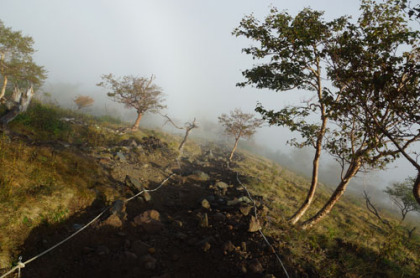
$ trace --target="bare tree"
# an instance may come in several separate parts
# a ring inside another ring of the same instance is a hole
[[[179,152],[180,150],[180,155],[182,154],[183,148],[192,129],[197,128],[199,127],[197,123],[195,117],[194,120],[191,122],[186,122],[184,126],[185,127],[180,127],[173,122],[171,118],[167,115],[161,115],[167,119],[167,122],[169,122],[176,128],[181,130],[185,130],[185,134],[183,139],[178,148]]]
[[[114,99],[114,101],[124,104],[128,108],[132,108],[136,109],[138,115],[136,120],[132,127],[132,131],[137,130],[142,117],[147,112],[155,112],[166,107],[163,103],[164,99],[162,89],[152,82],[156,79],[153,75],[149,78],[130,76],[124,76],[121,78],[116,78],[111,74],[101,76],[103,81],[96,85],[110,90],[107,94]]]
[[[78,109],[79,110],[83,108],[91,106],[94,102],[94,99],[88,96],[78,96],[73,100],[76,105],[77,105]]]
[[[238,144],[240,138],[250,138],[256,131],[256,129],[262,127],[263,120],[255,118],[253,114],[247,113],[242,112],[240,109],[236,108],[235,110],[230,112],[230,115],[224,114],[218,117],[219,121],[225,128],[225,132],[226,134],[234,136],[235,140],[235,143],[229,157],[229,161],[231,161]]]

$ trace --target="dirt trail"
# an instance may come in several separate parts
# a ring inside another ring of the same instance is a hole
[[[109,156],[104,154],[114,152],[107,149],[90,153],[109,173],[110,179],[119,183],[113,185],[126,197],[136,193],[136,189],[126,181],[128,175],[136,182],[152,190],[170,173],[175,173],[168,182],[157,191],[129,202],[126,206],[114,214],[108,213],[90,227],[66,243],[27,266],[22,272],[22,277],[205,277],[284,277],[281,268],[271,250],[263,241],[259,233],[248,231],[254,229],[250,211],[251,206],[242,187],[237,184],[236,173],[225,167],[221,153],[217,155],[207,152],[192,162],[185,159],[179,164],[171,162],[173,158],[160,143],[152,140],[150,145],[125,142],[130,145]],[[40,226],[33,231],[22,248],[24,260],[36,255],[69,235],[100,212],[106,206],[99,197],[97,201],[79,215],[74,216],[64,223],[53,226]],[[264,213],[263,199],[257,197],[260,213]]]

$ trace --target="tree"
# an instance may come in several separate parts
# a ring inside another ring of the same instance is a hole
[[[405,220],[407,214],[412,211],[420,213],[420,205],[416,201],[412,193],[412,185],[416,178],[411,177],[400,183],[395,183],[391,186],[388,186],[384,192],[387,193],[396,206],[400,209],[401,215],[401,223]]]
[[[0,20],[0,74],[2,81],[0,93],[0,100],[4,98],[9,81],[16,87],[23,87],[28,88],[32,86],[40,86],[46,77],[46,73],[43,67],[39,66],[33,62],[32,57],[35,51],[33,47],[34,40],[28,36],[23,36],[20,31],[13,31],[10,27],[6,27]]]
[[[418,52],[418,32],[413,32],[408,28],[403,11],[391,0],[379,3],[369,0],[363,0],[361,6],[362,13],[356,24],[348,23],[342,35],[331,45],[328,51],[333,59],[329,72],[335,86],[341,88],[338,96],[332,92],[324,91],[324,100],[330,118],[339,129],[333,133],[335,137],[327,142],[326,147],[330,153],[343,162],[342,167],[344,175],[339,185],[322,209],[311,218],[303,223],[302,228],[311,227],[327,215],[344,192],[349,182],[357,173],[361,169],[384,169],[387,164],[394,160],[418,138],[406,139],[401,131],[413,128],[413,122],[405,125],[406,121],[398,116],[398,112],[394,109],[395,95],[405,92],[418,92],[418,70],[416,71],[411,57]],[[392,131],[400,136],[398,141],[404,145],[399,147],[392,142],[387,134]],[[414,52],[409,52],[398,51],[403,47],[413,48]]]
[[[266,88],[276,91],[286,91],[298,89],[316,93],[302,106],[297,105],[286,107],[277,112],[271,110],[267,110],[259,103],[256,109],[271,125],[286,126],[291,130],[298,132],[305,141],[297,142],[295,138],[290,142],[297,147],[312,146],[315,152],[312,164],[313,166],[311,184],[304,202],[291,218],[290,222],[294,224],[302,217],[312,203],[318,182],[319,163],[324,137],[327,131],[328,116],[323,99],[323,92],[330,90],[323,84],[323,80],[332,80],[326,75],[331,58],[327,51],[328,47],[340,33],[347,22],[347,17],[342,17],[329,22],[323,21],[322,12],[305,9],[293,17],[286,12],[279,12],[273,8],[262,23],[251,15],[244,18],[236,30],[232,33],[237,36],[244,36],[257,42],[260,45],[242,49],[245,53],[251,55],[253,59],[263,60],[263,63],[243,72],[246,81],[238,84],[240,86],[252,85],[258,88]],[[307,119],[315,117],[320,117],[318,122],[312,123]],[[327,71],[322,71],[323,66]]]
[[[199,127],[197,123],[195,117],[194,120],[191,122],[186,122],[184,126],[185,127],[180,127],[173,122],[171,118],[167,115],[163,115],[167,120],[167,122],[169,122],[176,128],[181,130],[185,130],[185,134],[183,139],[178,148],[179,152],[179,156],[181,156],[183,149],[184,146],[192,129],[198,128]]]
[[[260,119],[256,119],[253,114],[245,113],[240,110],[237,108],[231,111],[229,115],[223,113],[222,115],[218,117],[219,122],[224,126],[226,134],[234,136],[235,140],[234,146],[231,152],[229,157],[229,161],[231,161],[236,150],[240,138],[248,138],[252,137],[255,133],[257,128],[261,128],[263,121]]]
[[[78,96],[73,100],[76,105],[77,105],[78,109],[79,110],[83,108],[88,107],[94,104],[94,99],[88,96]]]
[[[124,76],[121,78],[116,78],[111,74],[101,76],[103,81],[96,85],[110,90],[107,94],[114,99],[114,101],[124,104],[128,108],[132,108],[136,109],[138,115],[136,120],[132,127],[133,131],[138,129],[139,124],[142,117],[146,112],[155,112],[166,107],[163,103],[163,93],[160,87],[153,83],[155,78],[152,74],[150,78],[130,76]]]
[[[398,150],[398,155],[403,155],[418,171],[417,177],[414,181],[413,194],[420,205],[420,165],[417,160],[416,154],[410,151],[409,147],[420,140],[419,122],[420,118],[420,47],[420,32],[411,30],[408,26],[406,15],[400,6],[389,0],[379,4],[369,1],[363,1],[364,16],[359,21],[360,28],[352,27],[347,36],[353,38],[347,41],[344,37],[335,51],[336,62],[337,66],[331,74],[341,77],[334,80],[346,88],[342,93],[348,107],[357,107],[362,109],[360,115],[368,115],[370,121],[366,122],[365,130],[379,129]]]

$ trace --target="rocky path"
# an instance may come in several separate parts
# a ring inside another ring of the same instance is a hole
[[[122,195],[130,196],[143,187],[152,189],[170,173],[175,173],[168,182],[157,191],[142,196],[126,204],[121,201],[114,202],[114,208],[101,219],[71,240],[50,253],[38,259],[23,269],[23,277],[272,277],[284,277],[270,247],[265,244],[258,232],[259,224],[252,215],[252,205],[243,188],[237,184],[236,173],[224,167],[222,161],[207,153],[194,162],[183,161],[180,168],[173,163],[171,164],[160,156],[153,160],[150,152],[162,147],[158,144],[150,149],[142,148],[135,142],[126,142],[129,146],[118,150],[104,149],[91,154],[108,170]],[[39,227],[33,232],[24,245],[24,259],[33,256],[66,237],[96,215],[105,205],[98,201],[84,212],[56,226]],[[256,197],[259,213],[263,219],[267,210],[261,198]],[[132,147],[138,149],[134,156]]]

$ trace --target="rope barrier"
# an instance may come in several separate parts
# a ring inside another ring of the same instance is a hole
[[[22,263],[22,261],[21,263],[22,257],[20,255],[18,264],[9,271],[1,276],[0,277],[0,278],[4,278],[15,271],[18,270],[18,277],[20,278],[21,272],[21,268],[23,268],[28,264],[51,251],[64,243],[75,236],[79,233],[84,230],[93,223],[101,217],[105,212],[111,208],[111,206],[108,206],[94,218],[88,223],[81,228],[79,229],[68,237],[58,243],[46,250],[30,259]],[[159,186],[154,189],[150,190],[145,189],[141,191],[135,195],[124,201],[124,203],[126,203],[136,198],[145,192],[152,192],[156,191],[162,187],[174,174],[173,172],[172,174],[168,176],[165,180],[163,180]]]
[[[273,251],[283,270],[287,278],[289,278],[290,277],[280,257],[273,246],[270,243],[262,231],[262,228],[260,227],[259,226],[258,230],[261,235],[268,246],[270,246]],[[239,174],[240,173],[236,172],[236,177],[238,182],[245,190],[247,192],[248,198],[252,201],[254,210],[254,214],[257,221],[258,221],[258,217],[256,204],[250,193],[246,187],[239,179]]]

